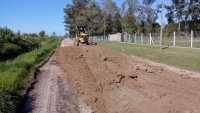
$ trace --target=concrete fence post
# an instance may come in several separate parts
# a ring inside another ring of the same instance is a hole
[[[191,48],[193,48],[193,31],[191,31]]]
[[[141,35],[141,44],[145,44],[143,42],[143,32]]]
[[[129,35],[129,44],[130,42],[130,33]]]
[[[149,40],[150,44],[151,45],[152,40],[151,33],[150,34]]]
[[[134,34],[134,39],[135,37],[134,42],[137,43],[136,38],[136,34]]]
[[[173,46],[176,46],[176,32],[174,30],[174,35]]]

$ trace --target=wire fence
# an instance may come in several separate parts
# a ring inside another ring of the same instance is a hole
[[[160,34],[158,33],[153,33],[155,34],[148,33],[150,34],[127,34],[115,36],[116,40],[111,40],[112,36],[113,35],[103,36],[93,36],[93,40],[102,41],[115,41],[127,43],[143,44],[156,45],[160,45]],[[200,32],[196,31],[192,31],[188,33],[186,33],[183,35],[178,36],[176,32],[167,35],[165,33],[162,38],[162,45],[167,46],[187,47],[192,48],[200,48]]]
[[[105,36],[92,36],[92,39],[96,41],[109,41],[109,36],[107,35]]]

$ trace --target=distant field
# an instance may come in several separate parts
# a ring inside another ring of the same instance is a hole
[[[110,48],[114,50],[122,52],[123,48],[126,54],[132,55],[147,59],[161,63],[167,64],[173,66],[180,68],[189,70],[197,72],[200,72],[200,59],[199,61],[200,55],[200,49],[183,48],[171,47],[164,49],[161,51],[159,50],[159,46],[154,46],[137,44],[133,44],[116,42],[107,42],[99,41],[98,44],[99,46],[107,48]]]

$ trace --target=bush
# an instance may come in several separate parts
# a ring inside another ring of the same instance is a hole
[[[0,87],[0,98],[1,96],[0,101],[0,113],[15,113],[15,112],[17,108],[16,109],[17,101],[17,97],[12,95],[10,92]]]
[[[37,49],[42,46],[43,41],[48,40],[50,39],[44,38],[32,37],[28,37],[26,38],[22,37],[19,33],[15,34],[14,34],[12,30],[11,30],[6,27],[4,28],[0,28],[0,61],[4,61],[15,58],[16,57],[21,54],[32,51],[32,50]]]

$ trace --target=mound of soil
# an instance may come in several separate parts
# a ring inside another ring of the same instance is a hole
[[[182,73],[171,71],[165,67],[159,66],[155,66],[142,62],[138,61],[137,59],[130,56],[107,49],[104,49],[97,46],[68,46],[66,47],[58,48],[54,54],[59,66],[64,73],[62,80],[69,80],[72,84],[73,88],[78,92],[84,96],[84,102],[91,108],[93,113],[199,113],[200,111],[200,81],[198,78],[194,78]]]

